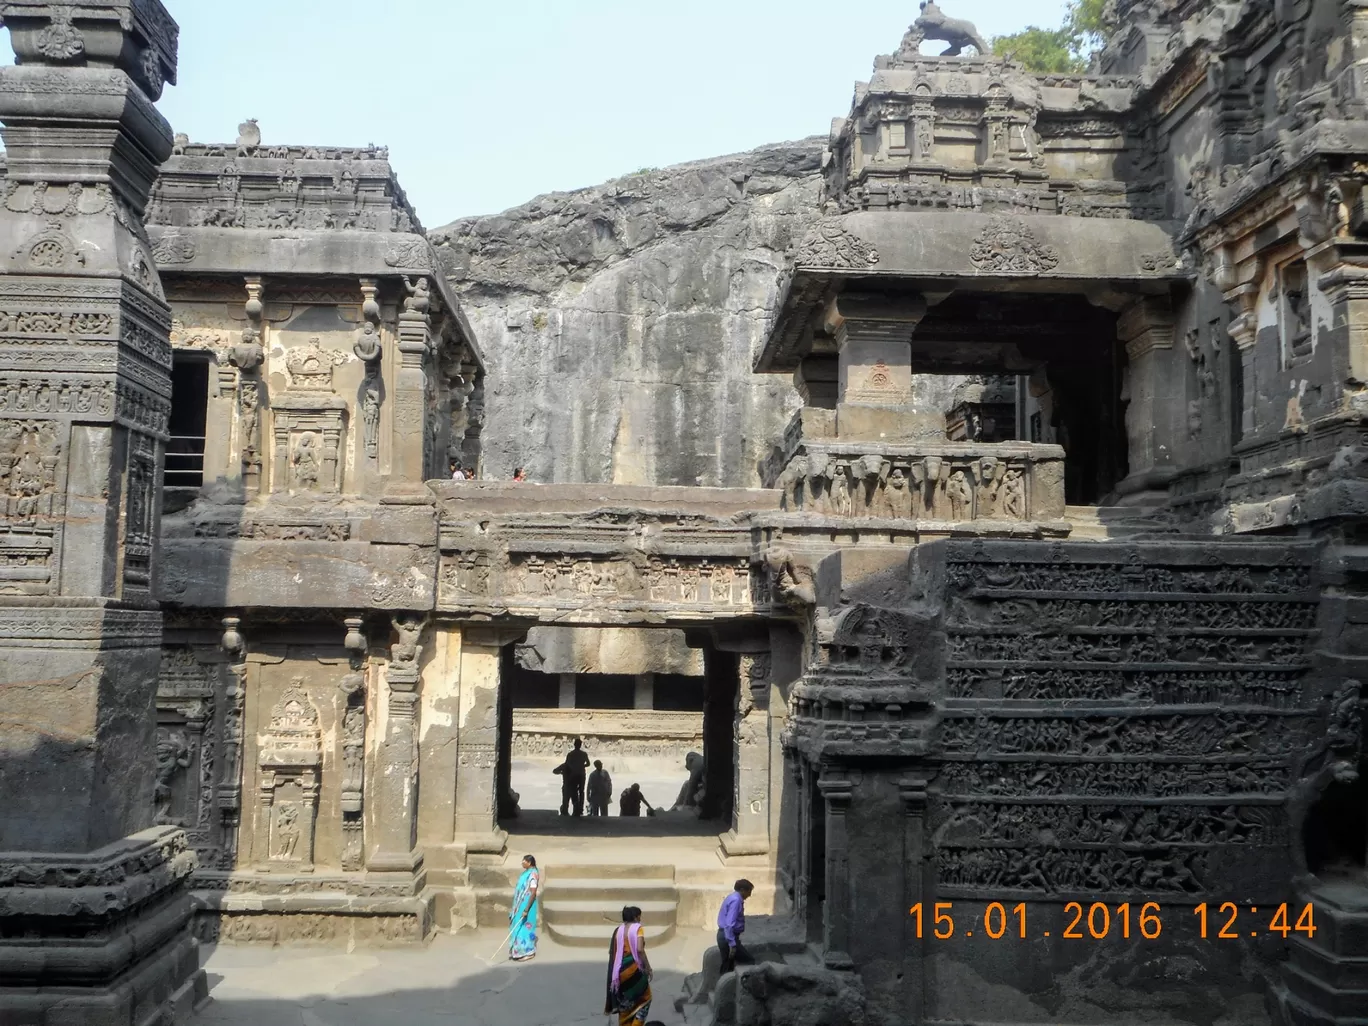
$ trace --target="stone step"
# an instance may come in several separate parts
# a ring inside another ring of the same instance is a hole
[[[1301,937],[1289,939],[1289,962],[1307,974],[1323,981],[1328,985],[1343,990],[1356,990],[1368,995],[1368,956],[1347,956],[1339,955]],[[1364,1006],[1368,1009],[1368,996]]]
[[[635,879],[664,880],[674,881],[677,868],[671,864],[592,864],[548,863],[543,869],[543,876],[548,881],[581,880],[585,879],[616,880],[620,879],[628,883]]]
[[[611,928],[621,923],[621,905],[608,906],[605,902],[589,900],[561,900],[548,898],[543,905],[543,914],[548,924],[563,925],[605,925]],[[639,900],[623,903],[632,904],[642,909],[642,920],[644,925],[673,925],[676,920],[676,902],[667,900],[651,901]]]
[[[615,927],[610,923],[604,922],[599,925],[587,925],[581,924],[559,925],[549,922],[545,925],[547,934],[559,943],[570,946],[601,949],[606,952],[609,940]],[[650,945],[669,941],[675,934],[676,930],[674,923],[666,925],[643,924],[643,933],[648,944],[648,958]]]
[[[1368,989],[1342,989],[1334,987],[1318,975],[1312,976],[1295,964],[1285,963],[1282,968],[1282,979],[1292,996],[1303,1005],[1329,1015],[1335,1023],[1355,1021],[1350,1016],[1358,1016],[1368,1010]]]
[[[624,905],[635,905],[645,908],[644,902],[668,901],[673,904],[677,901],[677,891],[672,879],[643,879],[627,880],[583,878],[567,879],[547,878],[544,887],[546,900],[592,901],[619,912]]]

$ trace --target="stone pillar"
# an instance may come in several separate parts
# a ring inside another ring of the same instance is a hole
[[[398,358],[393,401],[388,404],[391,417],[392,458],[390,466],[391,476],[386,492],[394,494],[425,494],[428,436],[426,429],[428,384],[425,362],[431,339],[429,312],[430,294],[427,279],[419,276],[414,282],[405,277],[405,285],[409,292],[404,311],[399,315],[398,334]]]
[[[0,392],[21,397],[0,413],[0,532],[18,558],[0,564],[0,940],[0,1018],[15,1022],[123,1024],[182,1020],[204,983],[190,929],[188,881],[196,862],[181,828],[154,825],[156,700],[162,621],[156,600],[160,501],[170,401],[170,314],[141,222],[152,183],[172,147],[172,132],[153,104],[176,74],[177,26],[158,0],[110,0],[84,5],[2,0],[0,10],[17,62],[0,70],[0,119],[7,162],[6,201],[0,208],[1,287],[7,329],[0,350]]]
[[[383,693],[387,705],[376,777],[378,814],[375,819],[376,847],[367,862],[367,869],[373,872],[414,873],[424,859],[416,844],[416,803],[418,756],[417,742],[421,641],[426,620],[419,614],[399,614],[392,619],[397,641],[391,645],[391,659],[385,673],[386,685]]]
[[[740,657],[740,684],[736,701],[733,756],[733,807],[730,831],[721,837],[722,851],[728,856],[769,854],[770,848],[769,818],[771,745],[769,707],[770,703],[771,660],[769,652],[744,654]]]
[[[832,301],[826,312],[826,329],[838,339],[838,368],[837,435],[842,438],[870,438],[887,442],[908,441],[931,436],[944,439],[944,415],[939,411],[916,413],[912,408],[911,338],[927,307],[921,297],[894,300],[882,297],[845,294]]]
[[[635,680],[634,703],[634,710],[652,710],[654,706],[654,673],[645,673],[636,675]]]
[[[576,707],[576,673],[561,673],[559,677],[559,708],[567,709]]]
[[[817,782],[826,805],[826,863],[825,876],[826,890],[824,936],[824,963],[829,969],[844,970],[853,969],[853,961],[849,953],[851,904],[848,841],[846,817],[852,797],[853,783],[848,780],[831,779],[824,776]]]
[[[926,853],[925,821],[928,797],[927,791],[930,775],[917,773],[898,781],[903,813],[903,876],[905,889],[902,904],[905,913],[918,903],[923,905],[923,937],[917,938],[914,917],[904,913],[902,942],[903,962],[902,974],[903,1004],[908,1022],[919,1023],[923,1020],[925,1002],[925,946],[928,934],[925,925],[933,921],[929,916],[924,876]]]
[[[1180,396],[1173,358],[1174,324],[1171,306],[1167,297],[1146,297],[1126,309],[1118,320],[1118,338],[1125,344],[1129,363],[1127,371],[1129,402],[1125,418],[1129,446],[1128,475],[1118,486],[1118,491],[1131,502],[1147,501],[1165,495],[1168,483],[1176,473],[1174,419]]]
[[[498,692],[500,686],[501,649],[525,633],[482,628],[466,628],[461,651],[455,820],[456,839],[465,844],[468,851],[502,853],[507,835],[497,824],[497,794]]]

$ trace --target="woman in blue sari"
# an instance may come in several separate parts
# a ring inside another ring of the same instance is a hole
[[[540,875],[533,855],[524,855],[522,863],[523,871],[516,886],[510,912],[511,943],[510,958],[515,961],[531,960],[535,955],[537,939],[536,931],[539,908]]]

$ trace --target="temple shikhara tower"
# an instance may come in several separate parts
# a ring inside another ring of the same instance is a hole
[[[1363,723],[1368,597],[1368,11],[1355,0],[1120,0],[1088,73],[1042,75],[991,51],[974,27],[927,2],[895,52],[880,57],[827,137],[654,173],[425,232],[383,147],[278,143],[252,118],[216,145],[176,134],[154,106],[176,73],[178,28],[159,0],[0,0],[17,63],[0,71],[0,293],[0,1024],[146,1026],[190,1022],[206,994],[199,944],[422,946],[439,932],[505,925],[513,882],[533,837],[546,874],[545,934],[600,959],[607,913],[645,904],[648,938],[708,930],[738,876],[757,884],[747,907],[758,962],[718,979],[716,951],[679,999],[690,1024],[1359,1026],[1368,1021],[1368,784]],[[558,816],[550,771],[578,736],[624,788],[639,779],[663,814],[621,825],[641,864],[591,854],[595,820]]]

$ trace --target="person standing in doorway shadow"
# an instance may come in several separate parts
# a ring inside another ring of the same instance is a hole
[[[722,956],[719,976],[733,971],[738,964],[751,964],[754,960],[739,941],[745,928],[744,903],[753,893],[753,883],[741,878],[734,883],[734,890],[722,903],[718,918],[717,944]]]
[[[573,749],[568,753],[564,762],[552,772],[562,775],[562,801],[559,813],[563,816],[568,814],[569,806],[573,803],[573,816],[582,817],[585,796],[586,772],[590,762],[588,754],[582,750],[582,739],[576,738],[573,743]]]
[[[612,791],[612,783],[610,774],[605,770],[601,761],[595,760],[593,764],[596,769],[589,775],[587,787],[587,796],[589,807],[589,816],[594,817],[607,817]]]

